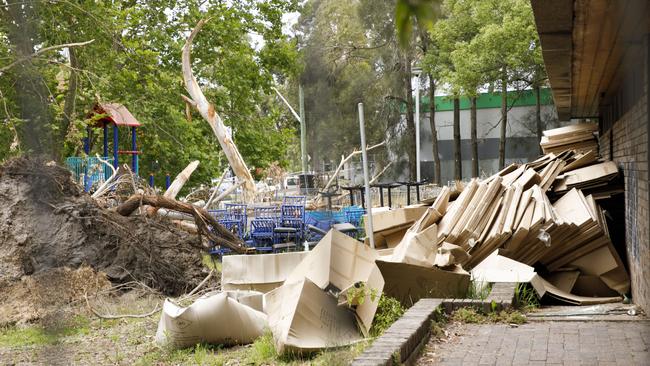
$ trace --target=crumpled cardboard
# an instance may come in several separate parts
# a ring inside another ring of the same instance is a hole
[[[533,267],[527,265],[503,256],[499,255],[499,251],[495,250],[492,254],[472,269],[472,277],[474,281],[492,282],[531,283],[539,298],[548,296],[567,303],[577,305],[587,305],[621,301],[622,297],[607,296],[609,297],[590,297],[573,294],[569,292],[574,283],[576,283],[575,278],[569,286],[566,279],[554,278],[555,285],[538,275]],[[563,276],[569,276],[567,271]]]
[[[437,225],[434,224],[418,232],[418,225],[414,225],[407,231],[399,245],[394,249],[391,261],[405,263],[427,267],[432,267],[435,263],[437,251]]]
[[[437,252],[435,258],[435,265],[439,267],[446,267],[457,264],[462,265],[466,263],[470,259],[470,255],[461,247],[457,245],[445,242],[444,242],[437,248]]]
[[[165,344],[175,348],[180,348],[193,346],[199,343],[205,343],[231,345],[252,343],[255,339],[263,335],[267,322],[267,315],[262,312],[262,293],[247,291],[227,291],[207,294],[199,298],[191,305],[187,307],[180,307],[168,299],[165,300],[156,335],[156,343]]]
[[[467,292],[470,278],[469,274],[459,266],[453,266],[446,270],[440,269],[436,267],[426,267],[405,263],[398,263],[382,260],[377,260],[376,262],[385,281],[384,292],[387,295],[395,298],[405,306],[411,306],[421,298],[464,298]]]
[[[249,290],[258,291],[266,293],[280,286],[287,277],[302,260],[307,256],[308,252],[288,252],[286,253],[247,255],[231,255],[223,257],[222,278],[222,288],[225,290]]]
[[[269,322],[278,350],[291,349],[298,352],[345,345],[355,342],[362,338],[362,334],[368,334],[384,285],[384,280],[375,263],[378,253],[357,240],[335,230],[330,230],[327,234],[285,280],[283,285],[265,295],[265,311],[270,317]],[[351,304],[344,300],[350,298]]]
[[[269,316],[269,328],[273,334],[276,345],[276,349],[279,353],[290,352],[311,352],[326,348],[338,347],[355,343],[363,339],[363,337],[357,328],[354,311],[346,306],[339,306],[336,298],[327,293],[306,277],[299,281],[285,284],[265,295],[265,311]]]

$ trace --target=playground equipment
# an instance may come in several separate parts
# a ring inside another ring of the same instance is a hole
[[[138,165],[138,156],[140,153],[137,149],[137,140],[136,129],[140,124],[124,105],[113,103],[96,103],[86,117],[95,120],[94,125],[88,127],[88,136],[84,138],[84,151],[87,156],[81,156],[67,157],[66,164],[71,171],[75,180],[79,183],[83,185],[85,190],[89,191],[93,185],[97,183],[101,184],[112,174],[109,168],[96,157],[90,157],[92,127],[103,127],[103,159],[117,169],[119,165],[119,155],[132,155],[132,171],[137,175],[139,170]],[[131,150],[119,150],[119,138],[118,127],[125,126],[130,128],[131,138]],[[112,146],[112,158],[109,154],[109,126],[112,126],[113,141]]]
[[[116,170],[119,165],[119,155],[132,155],[132,171],[137,175],[139,170],[138,163],[138,157],[141,152],[137,150],[137,136],[136,131],[140,124],[124,105],[116,103],[96,103],[89,115],[88,118],[99,115],[104,115],[97,120],[95,126],[103,128],[103,155],[106,159],[109,155],[108,147],[109,143],[108,127],[112,125],[113,142],[112,146],[113,150],[113,165]],[[130,128],[131,138],[131,150],[119,150],[119,136],[118,127],[125,127]]]

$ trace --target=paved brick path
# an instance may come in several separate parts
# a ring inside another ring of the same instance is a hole
[[[430,341],[422,352],[418,365],[594,365],[650,365],[650,321],[616,322],[601,322],[547,321],[545,322],[532,322],[515,327],[504,324],[478,325],[474,324],[456,324],[449,327],[450,339],[444,342]]]

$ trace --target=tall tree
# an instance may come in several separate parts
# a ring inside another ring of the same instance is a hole
[[[7,32],[6,36],[15,54],[14,58],[17,60],[26,59],[14,67],[10,74],[14,79],[14,95],[20,118],[22,122],[18,130],[20,140],[23,144],[24,151],[39,154],[46,154],[51,156],[53,146],[51,136],[48,130],[48,124],[51,120],[51,115],[46,84],[35,63],[31,57],[35,52],[35,47],[40,41],[40,20],[38,16],[39,2],[13,2],[2,6],[2,21],[6,26]]]
[[[462,167],[461,144],[460,115],[460,99],[458,95],[453,95],[453,128],[454,150],[454,160],[455,164],[454,175],[455,180],[462,180]]]
[[[432,136],[431,140],[432,148],[432,154],[434,165],[434,177],[433,182],[439,185],[441,184],[441,174],[440,159],[438,145],[438,139],[435,114],[436,110],[435,97],[437,80],[440,80],[441,68],[439,49],[432,39],[428,30],[421,32],[423,57],[422,64],[425,72],[429,81],[428,91],[429,103],[429,123]]]
[[[17,67],[0,76],[2,90],[0,114],[18,117],[17,126],[34,124],[36,117],[27,114],[39,114],[45,137],[35,146],[44,151],[48,137],[53,140],[54,156],[81,155],[80,141],[90,123],[83,118],[96,99],[124,104],[143,125],[138,131],[141,150],[141,175],[180,171],[190,160],[199,159],[201,164],[191,179],[191,183],[205,183],[222,172],[226,161],[207,125],[202,123],[188,123],[185,117],[185,106],[180,96],[184,92],[180,64],[180,52],[186,34],[203,17],[214,17],[197,38],[194,70],[209,99],[215,100],[226,123],[233,131],[233,137],[250,169],[263,168],[276,161],[286,166],[290,146],[297,143],[294,122],[272,98],[271,86],[297,71],[295,44],[282,31],[282,14],[298,10],[294,0],[246,0],[228,3],[218,0],[208,0],[201,5],[193,0],[137,0],[126,2],[50,2],[45,7],[39,2],[14,2],[18,10],[1,6],[0,46],[4,46],[5,34],[10,43],[0,53],[6,53],[11,61],[47,46],[95,39],[93,43],[67,52],[49,52],[20,65],[28,66],[30,74]],[[3,87],[21,79],[25,75],[40,83],[26,83],[32,87],[40,85],[37,100],[21,101],[24,88],[9,92]],[[90,154],[101,153],[100,134],[92,134]],[[21,143],[32,150],[31,135],[21,134]],[[4,138],[6,126],[0,125],[0,138]],[[11,153],[0,148],[0,154]],[[15,44],[24,44],[19,50]]]

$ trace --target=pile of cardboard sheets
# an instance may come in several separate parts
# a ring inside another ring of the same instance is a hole
[[[437,226],[437,241],[429,244],[437,250],[454,245],[465,251],[469,258],[460,263],[466,271],[477,266],[497,250],[501,256],[541,270],[540,276],[563,292],[564,299],[572,293],[592,298],[601,296],[604,301],[629,292],[630,281],[622,261],[611,240],[604,212],[597,202],[623,190],[614,183],[619,171],[614,162],[597,160],[596,150],[567,150],[555,153],[551,152],[532,162],[519,165],[513,164],[485,180],[473,179],[465,184],[457,198],[449,203],[450,189],[445,187],[426,213]],[[382,240],[374,242],[390,248],[408,236],[408,232],[396,224],[405,212],[395,210],[372,215],[382,224],[374,234]],[[546,141],[587,141],[586,135],[593,137],[594,125],[583,124],[545,131]],[[427,260],[421,251],[411,250],[408,263]],[[394,227],[389,226],[385,217],[390,217]],[[415,206],[403,210],[415,210]],[[384,276],[389,284],[390,279]]]
[[[550,130],[544,131],[540,144],[545,154],[550,153],[558,153],[569,150],[573,150],[579,152],[597,151],[598,147],[598,143],[594,133],[598,131],[598,125],[593,123],[580,123]]]

